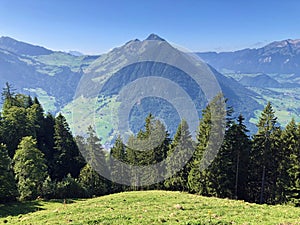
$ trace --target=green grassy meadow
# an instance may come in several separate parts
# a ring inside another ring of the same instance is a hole
[[[204,197],[185,193],[160,191],[142,191],[138,192],[125,192],[91,199],[77,200],[69,200],[47,201],[39,200],[22,203],[12,203],[4,205],[0,205],[0,224],[94,224],[187,224],[273,224],[279,224],[283,225],[300,224],[300,208],[279,205],[273,206],[252,204],[241,201]]]

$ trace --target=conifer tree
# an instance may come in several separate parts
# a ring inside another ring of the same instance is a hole
[[[289,180],[288,187],[285,188],[285,189],[287,193],[287,200],[291,202],[296,206],[300,206],[300,124],[296,125],[294,121],[292,120],[288,125],[285,130],[286,134],[284,145],[284,146],[289,157],[289,166],[287,171]]]
[[[130,182],[133,184],[135,190],[137,189],[136,187],[141,185],[141,183],[150,183],[154,185],[147,185],[142,188],[147,189],[161,188],[163,185],[163,183],[156,183],[163,178],[165,172],[164,167],[166,166],[160,166],[157,164],[166,158],[169,143],[170,143],[169,135],[165,127],[159,120],[155,120],[153,116],[150,113],[145,120],[145,126],[144,130],[140,130],[136,137],[132,135],[128,140],[126,151],[126,155],[127,157],[126,161],[131,165],[139,166],[144,169],[134,171],[130,176],[134,179]],[[150,165],[155,165],[151,169]]]
[[[275,140],[273,134],[277,128],[277,119],[275,115],[274,111],[270,102],[268,102],[260,117],[257,125],[258,129],[257,133],[254,135],[252,148],[250,152],[249,179],[249,185],[250,201],[261,203],[265,203],[269,201],[272,190],[271,186],[273,174],[277,172],[277,162],[274,164],[272,160],[276,158],[275,155],[277,153],[272,144]]]
[[[84,165],[84,160],[72,135],[68,124],[65,118],[62,114],[59,114],[55,120],[54,131],[54,145],[53,160],[51,163],[52,167],[52,171],[51,178],[55,179],[60,181],[70,173],[73,178],[78,177],[81,169]]]
[[[108,165],[106,159],[106,154],[103,147],[101,143],[101,140],[97,135],[94,129],[90,126],[88,128],[86,143],[86,146],[84,151],[86,162],[99,173],[102,174],[107,174],[107,176],[109,172],[108,169]]]
[[[226,101],[221,93],[213,98],[213,99],[207,106],[203,111],[199,126],[197,137],[197,145],[193,156],[190,164],[191,168],[188,179],[189,189],[192,192],[201,194],[206,195],[217,195],[214,189],[212,186],[212,182],[214,179],[210,170],[209,167],[217,154],[219,149],[222,144],[223,137],[223,133],[225,129],[226,123],[225,124],[226,112],[225,105]]]
[[[11,161],[10,157],[9,157],[7,149],[5,145],[1,144],[0,145],[0,194],[0,202],[6,202],[4,201],[14,200],[17,195],[17,188],[16,186],[12,168]]]
[[[103,147],[101,144],[101,139],[97,137],[95,130],[90,126],[88,128],[86,140],[81,138],[77,137],[78,146],[80,147],[80,150],[84,156],[87,163],[82,169],[79,176],[79,180],[82,185],[87,189],[90,195],[95,195],[99,196],[107,193],[109,188],[110,184],[107,179],[101,176],[101,174],[109,175],[108,166],[106,159],[106,155]]]
[[[226,131],[223,144],[219,151],[217,156],[214,161],[209,168],[212,174],[214,179],[211,180],[212,186],[216,193],[216,196],[224,198],[227,197],[227,198],[244,199],[245,195],[246,180],[247,174],[247,170],[248,158],[250,147],[250,141],[246,133],[248,132],[243,122],[244,118],[240,115],[238,118],[237,124],[234,122],[230,122]]]
[[[230,143],[234,154],[233,155],[233,164],[235,177],[234,194],[234,198],[237,199],[245,199],[246,197],[246,193],[245,195],[247,184],[248,165],[249,161],[249,153],[251,149],[251,142],[248,135],[247,134],[249,131],[246,127],[244,123],[244,117],[240,114],[237,120],[237,124],[233,124],[233,134],[232,134],[230,139],[231,139]]]
[[[110,169],[112,180],[115,178],[119,179],[123,184],[127,182],[128,176],[128,171],[126,170],[126,166],[122,164],[124,163],[125,165],[126,161],[126,147],[122,140],[120,136],[118,136],[115,142],[113,147],[110,152]],[[114,192],[121,191],[126,189],[126,187],[122,185],[114,183],[112,188]]]
[[[50,174],[53,179],[52,175],[54,174],[55,163],[54,165],[54,133],[55,133],[54,129],[55,123],[55,119],[53,115],[49,113],[47,113],[43,121],[43,123],[41,129],[41,133],[39,136],[39,140],[38,145],[41,150],[45,155],[45,157],[48,168],[49,176]]]
[[[169,150],[167,154],[168,155],[167,162],[167,175],[169,178],[165,180],[164,184],[167,189],[175,191],[176,190],[180,191],[184,191],[188,190],[188,184],[187,186],[188,181],[189,165],[189,156],[192,155],[195,146],[190,133],[188,123],[184,120],[182,120],[177,129],[177,131],[172,142],[169,146]],[[181,168],[176,174],[172,175],[174,169],[175,170],[179,168]]]
[[[108,181],[104,179],[88,164],[87,164],[81,169],[79,177],[79,183],[86,189],[89,196],[100,196],[108,193],[108,187],[109,189],[108,182]]]

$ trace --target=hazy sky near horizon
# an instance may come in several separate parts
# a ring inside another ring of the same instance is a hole
[[[300,38],[300,1],[296,0],[277,1],[263,0],[242,1],[232,0],[153,0],[149,1],[125,0],[34,0],[0,0],[0,36],[8,36],[18,40],[46,47],[50,49],[63,51],[76,50],[88,54],[100,54],[136,38],[143,40],[151,33],[155,33],[168,41],[193,51],[230,51],[248,47],[255,48],[276,40]]]

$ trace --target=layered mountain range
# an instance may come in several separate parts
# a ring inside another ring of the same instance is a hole
[[[68,53],[53,51],[40,46],[36,46],[5,37],[0,37],[0,83],[3,87],[6,81],[10,83],[19,91],[39,97],[46,110],[54,113],[63,112],[74,129],[85,130],[87,125],[93,123],[97,126],[97,131],[104,141],[110,142],[116,133],[118,122],[118,113],[121,102],[119,91],[128,85],[146,77],[160,77],[174,82],[184,89],[195,104],[200,114],[206,103],[203,93],[186,72],[177,67],[176,63],[171,65],[161,61],[177,59],[182,61],[186,54],[173,47],[165,40],[152,33],[147,39],[141,41],[137,39],[131,41],[105,54],[97,56],[82,55],[77,52]],[[196,53],[207,63],[202,62],[200,67],[208,69],[216,79],[223,93],[228,100],[228,105],[234,107],[235,115],[242,113],[246,119],[248,127],[255,132],[255,124],[260,111],[267,101],[272,101],[278,113],[279,121],[284,125],[291,116],[297,119],[300,113],[299,101],[300,67],[300,40],[287,40],[272,43],[260,49],[247,49],[234,52],[221,52]],[[131,129],[136,131],[142,127],[144,117],[150,112],[164,121],[169,130],[173,134],[180,119],[171,104],[161,98],[142,98],[137,104],[133,105],[129,117]],[[84,118],[79,122],[73,122],[74,111]],[[159,55],[160,62],[154,61]]]
[[[269,44],[264,47],[256,49],[245,49],[233,52],[221,52],[219,53],[213,52],[197,53],[201,58],[219,70],[224,69],[242,73],[267,73],[288,74],[292,73],[300,76],[300,39],[296,40],[287,39],[287,40],[273,42]]]

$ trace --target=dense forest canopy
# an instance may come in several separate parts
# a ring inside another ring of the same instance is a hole
[[[127,144],[119,136],[109,152],[104,150],[101,144],[101,140],[91,126],[87,132],[87,137],[73,136],[65,117],[61,113],[56,116],[44,112],[43,108],[38,99],[15,92],[11,85],[7,84],[2,93],[3,106],[0,118],[0,202],[35,199],[39,197],[47,199],[54,198],[64,198],[89,197],[130,190],[164,189],[178,191],[186,191],[203,195],[245,200],[251,202],[275,204],[288,202],[300,206],[300,124],[296,124],[293,118],[285,128],[278,126],[276,117],[272,105],[268,103],[260,116],[257,126],[258,132],[250,138],[242,114],[237,118],[232,118],[232,109],[228,107],[224,139],[216,156],[212,162],[205,162],[205,155],[209,145],[208,140],[211,135],[219,135],[216,130],[211,129],[211,125],[216,118],[212,118],[211,106],[223,97],[219,95],[203,110],[203,114],[200,120],[196,140],[192,139],[187,122],[183,120],[178,126],[176,134],[171,138],[164,125],[150,114],[145,120],[145,127],[136,134],[130,137]],[[162,176],[169,177],[162,182],[155,183],[154,175],[158,171],[151,171],[140,179],[130,179],[130,186],[116,183],[99,175],[104,171],[114,177],[135,177],[132,172],[114,164],[113,158],[130,165],[143,166],[165,161],[164,167],[159,171]],[[148,151],[139,151],[134,148],[135,144],[151,137],[151,128],[164,134],[164,140],[153,148],[146,146]],[[188,160],[180,170],[173,174],[174,168],[184,160]],[[191,158],[185,159],[186,151],[194,151]],[[79,149],[83,149],[89,153],[88,157],[83,157]],[[146,179],[150,185],[140,186],[145,182],[141,179]],[[169,159],[177,151],[176,157]],[[208,165],[203,168],[203,163]]]

